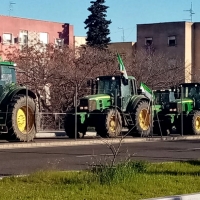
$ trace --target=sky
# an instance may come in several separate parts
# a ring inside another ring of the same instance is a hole
[[[200,8],[200,0],[106,0],[105,6],[106,5],[110,7],[107,10],[107,19],[112,21],[109,27],[110,31],[111,42],[119,42],[123,41],[123,32],[124,34],[124,42],[136,42],[137,24],[158,23],[162,22],[183,21],[191,21],[190,12],[185,10],[191,10],[191,1],[194,14],[192,16],[192,22],[200,22],[200,11],[197,9]],[[90,13],[87,9],[91,4],[90,1],[92,0],[11,0],[0,0],[1,3],[0,8],[0,15],[9,15],[11,16],[59,22],[64,23],[68,23],[74,26],[74,36],[86,36],[86,31],[84,21]],[[14,3],[16,4],[12,4],[11,9],[9,9],[10,2]]]

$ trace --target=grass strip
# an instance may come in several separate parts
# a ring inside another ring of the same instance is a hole
[[[169,163],[154,163],[156,164],[140,161],[133,162],[130,162],[119,164],[113,167],[107,166],[99,166],[94,168],[90,171],[72,172],[46,171],[40,171],[24,177],[11,177],[0,180],[0,199],[4,200],[28,199],[41,200],[45,199],[52,200],[62,199],[85,200],[105,199],[114,200],[119,200],[123,199],[132,200],[136,199],[137,200],[141,199],[174,195],[200,192],[200,161],[175,162]]]

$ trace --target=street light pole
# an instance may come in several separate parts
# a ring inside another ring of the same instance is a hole
[[[75,103],[74,101],[75,107],[75,140],[77,140],[77,84],[76,82],[75,91]]]
[[[28,86],[26,83],[26,129],[28,135]]]

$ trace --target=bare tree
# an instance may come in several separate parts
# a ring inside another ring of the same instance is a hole
[[[30,46],[25,46],[22,50],[9,48],[4,52],[8,59],[16,62],[18,66],[19,71],[21,70],[26,73],[17,73],[18,82],[27,85],[37,93],[42,103],[43,109],[52,112],[64,112],[72,106],[75,92],[75,87],[77,87],[78,94],[78,98],[90,93],[90,88],[87,88],[86,83],[88,79],[93,79],[97,76],[102,75],[109,75],[116,74],[118,70],[116,55],[115,51],[101,50],[85,46],[75,49],[71,49],[67,46],[63,46],[62,49],[58,48],[53,44],[44,45],[39,43],[37,43]],[[138,83],[143,82],[153,89],[161,89],[169,87],[185,81],[185,68],[184,70],[185,63],[180,58],[170,59],[169,55],[164,53],[150,54],[145,51],[135,52],[130,57],[130,52],[124,51],[123,59],[128,73],[129,75],[133,75],[136,79]]]
[[[190,64],[185,67],[185,63],[182,59],[177,56],[176,56],[172,59],[169,54],[165,53],[149,54],[144,50],[135,53],[134,56],[130,57],[130,55],[125,61],[127,68],[128,73],[134,76],[136,79],[138,83],[143,82],[153,89],[166,89],[170,87],[170,86],[174,86],[182,82],[185,82],[186,76],[186,71],[190,69]]]
[[[10,48],[5,52],[5,54],[9,60],[16,62],[19,70],[17,70],[17,78],[19,83],[26,85],[37,93],[42,103],[43,109],[53,112],[65,112],[72,105],[76,85],[78,90],[78,97],[80,97],[91,92],[86,86],[86,80],[94,78],[97,76],[102,75],[113,74],[117,69],[115,55],[107,50],[101,50],[87,47],[76,49],[76,51],[65,46],[61,49],[56,47],[52,44],[45,45],[38,43],[31,46],[25,46],[22,50]],[[20,73],[21,70],[25,73]]]

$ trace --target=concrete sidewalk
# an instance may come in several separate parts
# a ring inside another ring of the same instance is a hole
[[[192,194],[178,195],[166,197],[155,198],[147,199],[142,199],[145,200],[200,200],[200,193],[194,193]]]
[[[119,143],[119,142],[121,138],[120,137],[116,138],[112,138],[104,139],[99,137],[95,137],[91,134],[87,134],[87,137],[82,139],[76,139],[78,140],[66,138],[68,137],[66,136],[60,136],[56,138],[54,135],[53,139],[54,138],[53,142],[51,139],[53,137],[46,137],[48,136],[52,134],[53,133],[46,133],[42,132],[44,133],[39,133],[40,135],[41,136],[36,138],[46,138],[42,141],[37,141],[37,139],[36,139],[32,142],[28,143],[22,142],[9,142],[11,143],[4,141],[5,142],[0,141],[0,149],[5,149],[26,148],[32,148],[47,147],[66,146],[70,146],[91,145],[96,145],[110,143],[114,144]],[[149,142],[168,141],[183,140],[198,140],[200,139],[200,135],[195,135],[197,136],[173,136],[159,137],[139,138],[128,137],[123,139],[123,143],[147,142]],[[42,134],[46,136],[42,137]],[[45,139],[48,138],[50,139]]]

